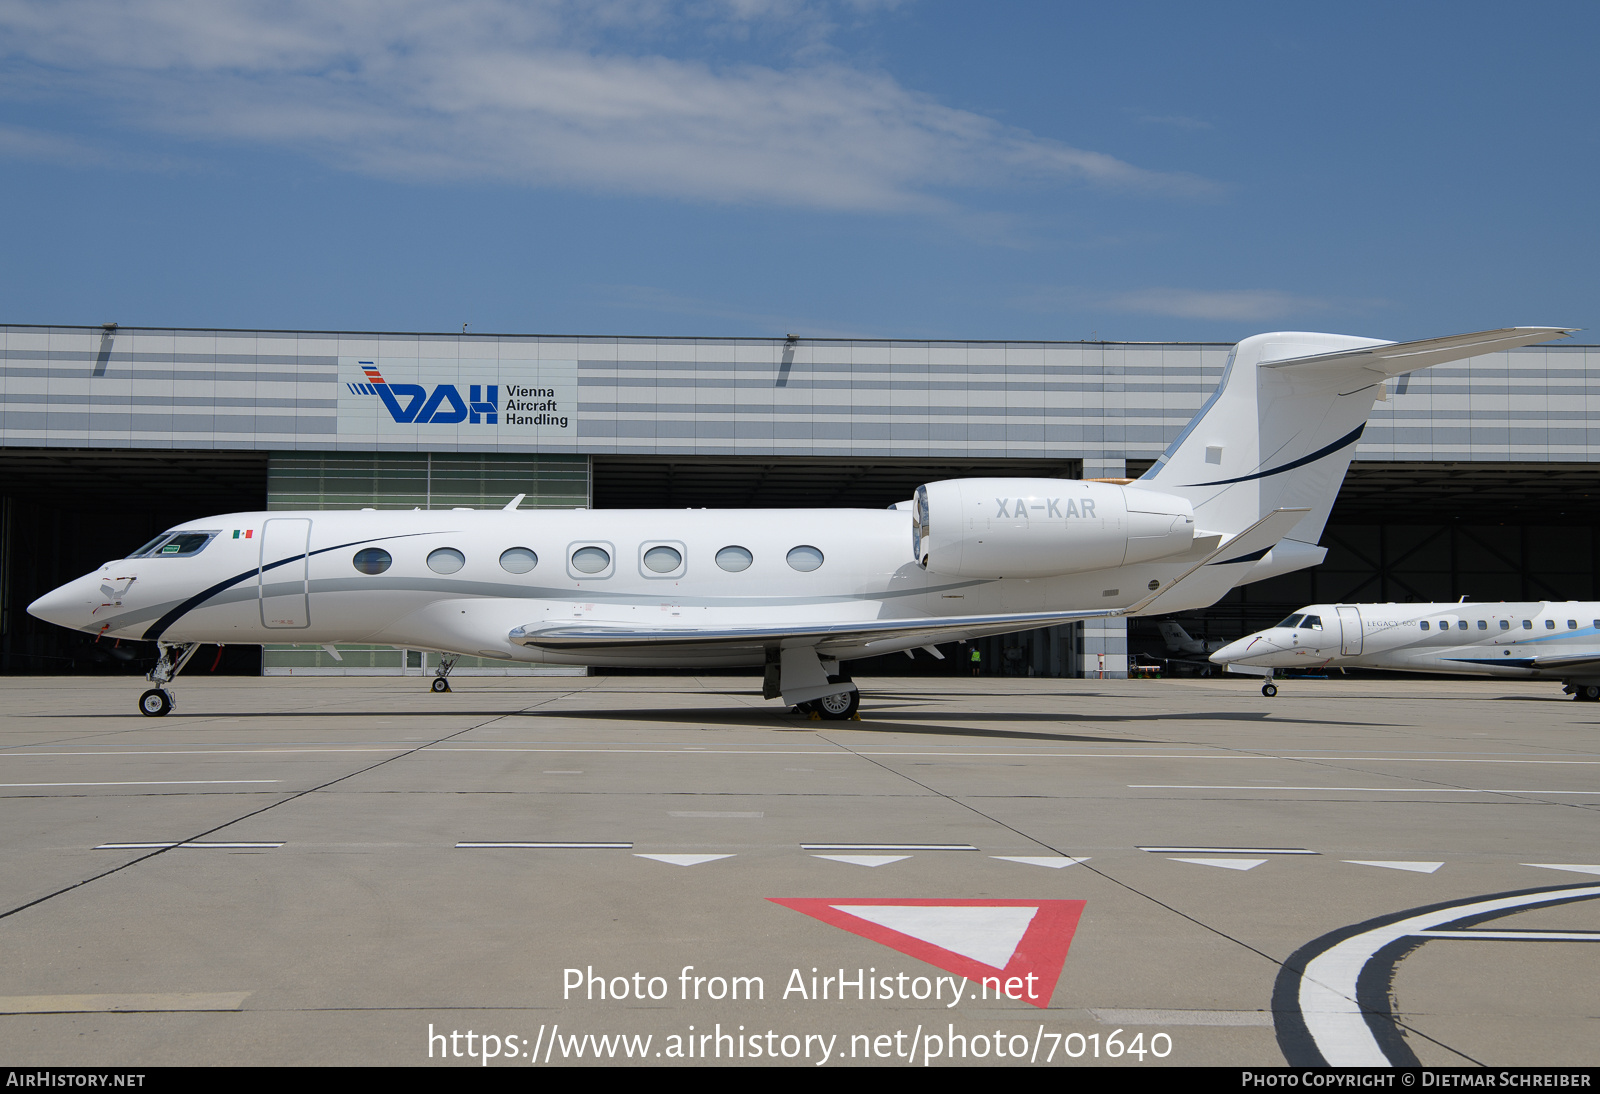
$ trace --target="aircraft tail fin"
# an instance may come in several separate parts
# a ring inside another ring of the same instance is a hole
[[[1318,563],[1325,552],[1316,546],[1372,408],[1387,378],[1436,364],[1524,346],[1568,335],[1570,328],[1532,327],[1503,329],[1404,343],[1332,334],[1282,332],[1257,335],[1236,344],[1216,391],[1152,468],[1135,484],[1190,500],[1198,529],[1236,534],[1274,510],[1299,507],[1309,510],[1270,557],[1248,575],[1250,581]]]

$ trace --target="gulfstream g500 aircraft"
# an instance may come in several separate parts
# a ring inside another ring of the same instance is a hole
[[[1560,679],[1566,691],[1581,700],[1600,701],[1600,602],[1474,603],[1435,604],[1315,604],[1293,614],[1274,627],[1248,635],[1211,654],[1211,660],[1233,671],[1267,676],[1262,692],[1270,697],[1277,692],[1272,680],[1276,669],[1346,667],[1528,679]]]
[[[929,483],[891,510],[642,511],[516,511],[517,498],[502,511],[333,511],[238,513],[189,522],[35,601],[33,615],[90,634],[157,642],[161,655],[139,707],[146,715],[163,715],[173,707],[168,685],[200,643],[389,644],[444,654],[433,689],[448,691],[447,673],[459,654],[547,664],[708,667],[766,665],[764,693],[842,719],[857,709],[856,686],[839,673],[839,661],[1099,616],[1160,614],[1210,605],[1234,586],[1317,564],[1326,552],[1316,545],[1367,417],[1387,378],[1434,364],[1540,342],[1569,333],[1563,328],[1513,328],[1403,344],[1330,334],[1282,333],[1256,335],[1236,345],[1217,389],[1147,475],[1138,480],[970,479]]]

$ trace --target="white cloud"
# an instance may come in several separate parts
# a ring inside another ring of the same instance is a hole
[[[786,0],[706,0],[681,9],[665,1],[459,0],[449,4],[411,0],[235,0],[0,0],[0,70],[38,94],[75,96],[124,124],[192,139],[271,145],[311,154],[340,167],[387,177],[500,180],[533,185],[583,187],[702,200],[865,211],[948,212],[950,190],[1036,183],[1193,194],[1211,189],[1194,177],[1144,170],[1106,154],[1082,150],[940,104],[882,74],[831,61],[721,67],[643,49],[667,27],[767,24],[794,29],[804,57],[816,57],[815,28],[875,5],[845,1],[832,5]]]

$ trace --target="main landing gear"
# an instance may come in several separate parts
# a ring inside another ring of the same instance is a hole
[[[798,704],[793,708],[796,712],[816,716],[822,720],[848,720],[856,716],[860,703],[860,692],[853,689],[836,693]],[[828,683],[850,683],[849,677],[840,675],[829,675]]]
[[[433,693],[450,693],[451,689],[448,679],[449,674],[458,659],[458,655],[442,655],[438,666],[435,670],[435,677],[430,686]]]
[[[144,692],[140,697],[138,705],[141,714],[148,717],[165,716],[175,708],[175,700],[166,686],[182,669],[199,648],[199,643],[167,644],[158,643],[159,655],[157,663],[147,675],[147,679],[156,686]]]
[[[1266,697],[1271,698],[1276,696],[1277,690],[1275,684],[1270,681],[1262,685],[1262,694]]]
[[[1600,685],[1592,684],[1579,684],[1567,683],[1563,690],[1572,695],[1576,701],[1587,701],[1591,702],[1600,701]]]

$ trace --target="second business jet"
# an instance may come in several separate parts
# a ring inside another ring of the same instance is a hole
[[[1211,660],[1233,671],[1267,676],[1262,692],[1270,697],[1277,693],[1272,678],[1278,669],[1354,668],[1563,681],[1565,691],[1584,701],[1600,701],[1600,602],[1468,603],[1435,604],[1327,604],[1307,606],[1271,628],[1248,635],[1211,654]]]

